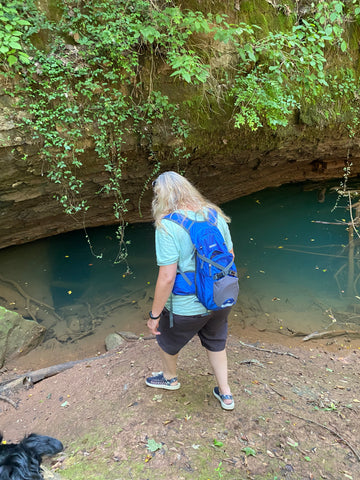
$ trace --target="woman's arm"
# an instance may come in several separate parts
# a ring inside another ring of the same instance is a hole
[[[160,266],[157,280],[155,290],[154,298],[151,311],[153,316],[156,317],[160,315],[172,290],[175,280],[177,272],[177,262],[169,265]],[[154,319],[149,318],[147,324],[148,327],[152,334],[157,335],[161,333],[157,331],[159,319],[152,320]]]

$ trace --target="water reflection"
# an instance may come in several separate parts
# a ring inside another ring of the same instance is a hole
[[[341,328],[359,324],[360,287],[356,246],[353,279],[353,291],[348,295],[349,270],[348,265],[348,232],[345,223],[349,221],[349,212],[344,201],[333,211],[337,196],[330,186],[290,185],[279,188],[268,189],[223,205],[224,209],[232,218],[231,228],[238,267],[241,273],[241,292],[239,302],[233,312],[233,322],[243,326],[252,325],[261,330],[277,331],[290,334],[302,334],[325,329],[335,323]],[[154,230],[152,224],[140,224],[127,227],[128,253],[128,266],[114,263],[118,248],[114,226],[89,229],[88,233],[93,251],[102,258],[92,255],[83,230],[0,251],[0,303],[7,308],[16,310],[23,315],[41,322],[47,329],[46,341],[73,342],[101,328],[105,334],[107,330],[129,330],[139,334],[145,331],[143,316],[149,309],[157,272],[154,248]]]
[[[290,333],[306,333],[317,330],[326,329],[336,321],[340,329],[350,322],[360,323],[357,314],[360,303],[358,279],[360,274],[356,258],[354,264],[355,270],[352,281],[353,295],[348,295],[349,270],[348,265],[348,224],[350,219],[346,201],[342,199],[334,211],[337,195],[330,184],[326,190],[321,186],[313,189],[310,185],[293,185],[275,189],[269,189],[228,204],[226,207],[233,220],[232,225],[238,262],[244,266],[242,286],[247,311],[254,311],[253,323],[259,328],[268,328],[272,330],[286,330]]]

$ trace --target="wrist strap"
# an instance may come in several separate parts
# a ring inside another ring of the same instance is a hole
[[[157,316],[153,316],[152,311],[149,312],[149,317],[154,320],[159,319],[161,315],[161,313]]]

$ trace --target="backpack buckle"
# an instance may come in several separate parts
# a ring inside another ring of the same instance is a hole
[[[218,280],[222,278],[226,275],[225,272],[220,272],[216,274],[215,273],[214,278],[216,280]]]

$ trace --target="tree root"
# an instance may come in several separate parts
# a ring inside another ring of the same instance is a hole
[[[282,410],[286,413],[304,421],[318,426],[328,431],[335,436],[349,448],[355,456],[358,461],[360,462],[360,455],[354,447],[341,435],[334,430],[327,426],[319,423],[313,420],[305,418],[294,413],[284,410]]]
[[[10,399],[5,396],[1,395],[0,396],[0,400],[1,400],[8,403],[14,407],[16,409],[18,408],[16,403]]]
[[[66,343],[68,342],[72,343],[76,342],[93,334],[94,334],[95,330],[96,329],[92,329],[84,332],[74,333],[65,334],[61,336],[56,337],[57,340],[62,343]]]
[[[30,306],[30,302],[32,302],[40,306],[46,307],[46,308],[50,309],[53,313],[53,314],[58,320],[63,321],[63,320],[55,311],[54,307],[51,306],[27,294],[18,283],[10,279],[5,279],[0,273],[0,281],[10,284],[19,292],[21,296],[23,296],[26,302],[26,309],[29,313],[34,321],[38,321],[31,311]]]
[[[246,347],[255,349],[259,351],[264,352],[280,355],[286,355],[299,359],[299,357],[289,352],[285,352],[275,351],[258,347],[248,344],[243,343],[245,342],[239,341],[240,344]]]

